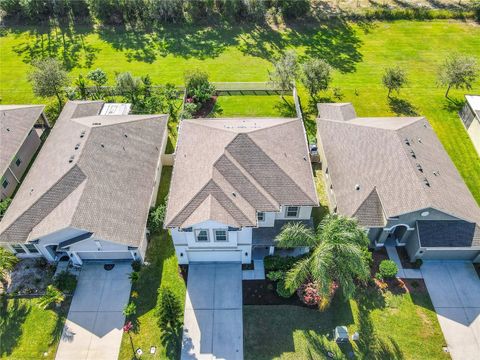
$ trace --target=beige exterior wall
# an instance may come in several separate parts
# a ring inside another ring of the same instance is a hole
[[[480,155],[480,122],[478,118],[475,118],[470,125],[468,129],[468,133],[471,139],[473,144],[476,149],[478,154]]]

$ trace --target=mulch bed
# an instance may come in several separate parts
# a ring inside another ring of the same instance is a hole
[[[276,290],[276,283],[269,280],[249,280],[242,282],[243,288],[243,305],[293,305],[311,308],[318,308],[315,306],[308,306],[300,301],[296,294],[294,294],[289,298],[284,298],[277,295]]]
[[[410,262],[410,257],[409,257],[405,247],[397,247],[397,252],[399,256],[402,266],[405,269],[416,269],[419,268],[415,266],[415,263]]]
[[[201,108],[192,116],[195,118],[203,118],[208,117],[208,116],[212,111],[213,110],[218,97],[219,96],[212,96],[209,100],[202,104]]]
[[[185,283],[186,284],[187,284],[188,274],[188,265],[179,265],[179,271],[180,275],[183,279]]]
[[[372,254],[373,260],[373,264],[371,268],[371,274],[373,278],[378,271],[379,273],[379,266],[381,262],[381,261],[390,259],[389,258],[387,252],[384,246],[380,248],[374,250]]]

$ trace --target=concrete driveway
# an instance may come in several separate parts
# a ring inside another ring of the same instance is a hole
[[[131,288],[131,284],[128,275],[131,271],[131,264],[121,262],[116,264],[112,270],[106,271],[102,263],[84,263],[78,281],[77,287],[75,291],[59,345],[57,351],[56,360],[88,359],[105,360],[116,360],[119,353],[125,318],[122,313],[123,308],[128,302]]]
[[[189,265],[182,345],[182,360],[193,359],[214,359],[239,360],[243,359],[243,328],[242,305],[242,272],[240,263],[214,263],[200,264]]]
[[[475,360],[480,358],[480,281],[471,263],[459,261],[425,261],[421,268],[432,302],[434,306],[451,355],[454,360]]]

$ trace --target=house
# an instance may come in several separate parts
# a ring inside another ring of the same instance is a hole
[[[478,205],[425,117],[359,118],[350,103],[338,104],[318,104],[319,116],[317,120],[318,144],[326,186],[332,211],[355,218],[367,229],[373,246],[382,246],[387,243],[405,247],[412,261],[416,259],[463,259],[480,261],[480,209]]]
[[[170,229],[179,263],[210,261],[234,261],[250,263],[254,251],[274,253],[274,240],[284,224],[291,221],[302,221],[311,225],[311,208],[318,205],[303,122],[297,118],[232,118],[223,119],[184,120],[180,123],[171,185],[166,214],[165,227]]]
[[[461,119],[476,149],[478,154],[480,155],[480,95],[465,95],[466,102],[459,114]]]
[[[0,200],[7,198],[12,196],[20,182],[30,162],[40,146],[42,134],[49,126],[48,122],[43,112],[45,106],[41,105],[0,105]]]
[[[100,101],[70,101],[65,106],[0,224],[0,245],[10,249],[20,257],[43,256],[51,262],[67,255],[78,266],[85,260],[128,259],[142,260],[147,246],[146,224],[150,206],[154,204],[161,174],[161,158],[167,142],[167,115],[124,115],[121,107],[107,115],[102,115],[104,107],[112,107]]]

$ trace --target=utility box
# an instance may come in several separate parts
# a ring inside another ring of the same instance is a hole
[[[337,326],[334,331],[334,340],[338,343],[342,343],[349,342],[349,337],[348,330],[346,326]]]

